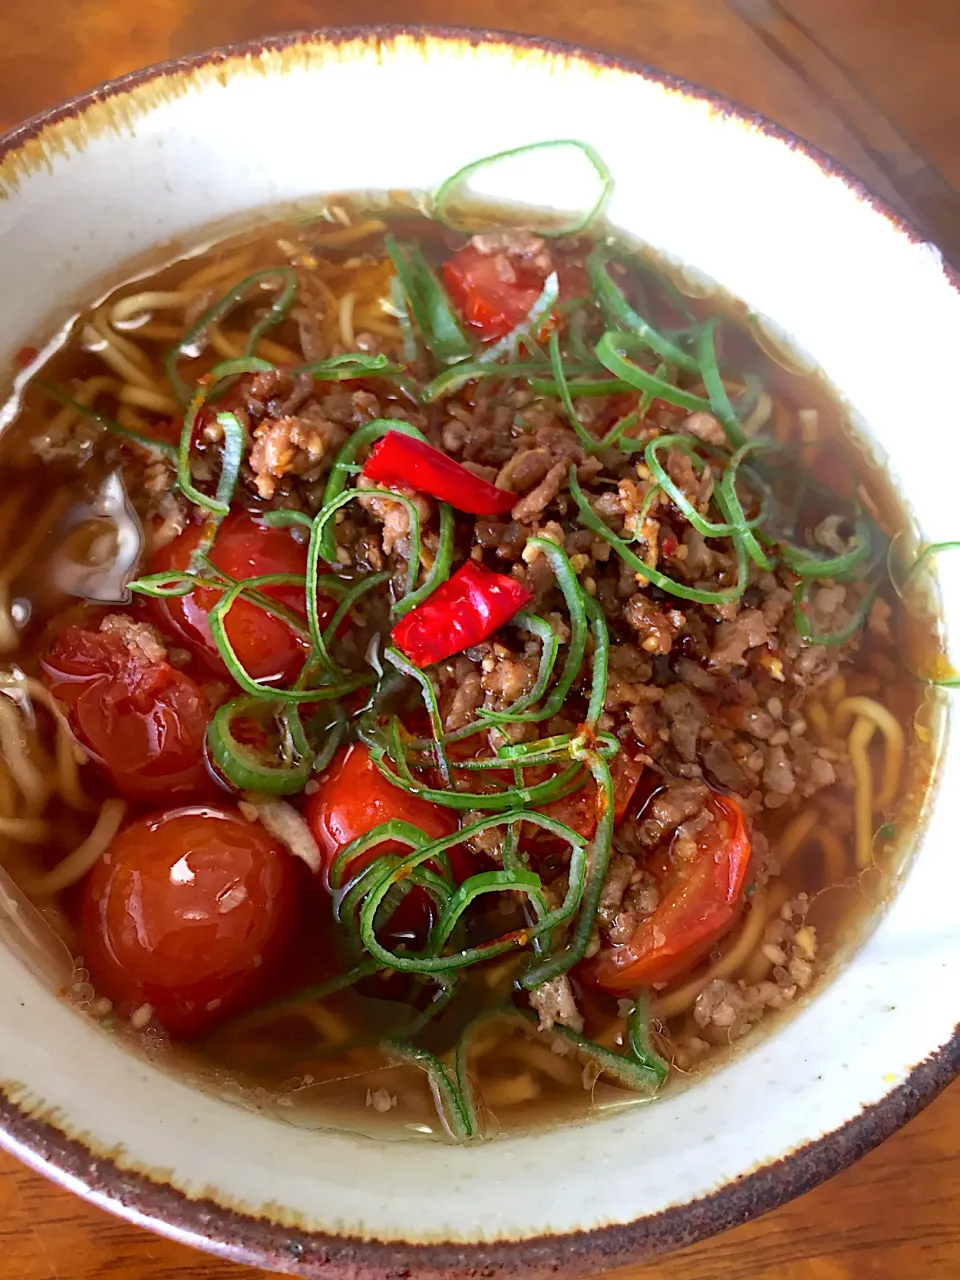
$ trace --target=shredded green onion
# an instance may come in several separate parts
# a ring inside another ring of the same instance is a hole
[[[237,740],[230,725],[239,716],[253,714],[262,717],[264,702],[262,698],[247,695],[236,698],[220,707],[214,714],[207,731],[207,741],[213,761],[231,784],[238,789],[267,794],[299,794],[304,788],[312,770],[312,757],[308,755],[295,759],[265,758],[253,748]]]
[[[269,280],[277,280],[282,286],[274,298],[267,313],[252,326],[246,345],[245,356],[253,356],[258,340],[270,329],[282,321],[289,312],[298,291],[297,275],[291,266],[280,265],[265,268],[251,274],[240,281],[203,313],[184,336],[165,356],[164,365],[167,376],[179,400],[185,405],[190,398],[190,390],[179,375],[178,364],[188,348],[195,345],[211,324],[219,323],[226,315],[245,300],[253,287]]]
[[[468,359],[471,355],[471,349],[443,288],[418,247],[412,246],[403,251],[392,235],[385,236],[385,246],[394,266],[406,303],[407,312],[413,319],[428,350],[440,364],[449,364]]]
[[[582,155],[594,169],[599,183],[598,193],[592,204],[582,213],[561,222],[549,218],[534,228],[543,236],[554,237],[579,234],[599,217],[608,202],[613,189],[613,179],[609,169],[598,153],[590,144],[571,139],[561,139],[533,143],[499,152],[470,163],[453,174],[440,185],[433,198],[433,216],[454,230],[478,230],[476,220],[458,221],[454,213],[457,207],[470,204],[468,193],[470,180],[479,172],[492,167],[498,163],[540,152],[571,148]],[[525,210],[524,225],[530,227],[529,214]]]
[[[377,419],[354,431],[340,449],[334,460],[322,499],[322,509],[325,510],[341,496],[346,486],[347,477],[354,464],[359,450],[392,431],[411,436],[425,443],[429,443],[423,433],[409,423],[399,419]],[[327,562],[336,562],[335,526],[331,523],[323,531],[319,544],[319,553]]]
[[[579,508],[579,522],[607,541],[616,552],[620,559],[639,575],[661,589],[680,598],[707,604],[721,604],[737,600],[742,596],[747,587],[749,575],[748,556],[742,539],[734,538],[734,546],[738,569],[737,580],[732,586],[713,590],[694,587],[671,578],[650,566],[632,551],[627,543],[610,529],[591,508],[577,481],[575,468],[571,466],[569,483],[571,494]],[[718,494],[718,500],[722,502],[722,496]]]
[[[635,335],[616,331],[608,331],[602,335],[595,348],[597,358],[604,367],[618,379],[635,389],[650,393],[663,400],[691,412],[711,410],[710,402],[689,392],[684,391],[662,377],[649,372],[627,358],[626,351],[632,348],[644,348],[648,345]]]
[[[699,373],[699,366],[696,360],[673,341],[658,332],[631,307],[607,271],[608,253],[604,245],[598,245],[589,255],[586,262],[587,270],[596,298],[607,320],[635,337],[656,353],[665,364],[675,366],[689,373]]]
[[[54,399],[63,406],[70,408],[83,417],[96,424],[125,443],[132,444],[145,449],[154,450],[172,457],[176,455],[176,447],[170,443],[124,428],[112,419],[75,399],[56,386],[44,380],[38,379],[36,384],[41,387]]]
[[[748,441],[746,435],[729,398],[718,367],[714,336],[718,321],[714,317],[703,326],[698,344],[698,359],[703,382],[709,398],[709,408],[720,423],[731,445],[738,450]]]

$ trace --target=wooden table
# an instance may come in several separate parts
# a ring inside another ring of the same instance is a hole
[[[869,156],[832,111],[824,95],[778,64],[770,50],[718,0],[555,0],[547,6],[536,0],[338,0],[106,0],[2,0],[0,7],[0,128],[109,77],[169,56],[279,30],[392,19],[521,29],[633,56],[701,81],[778,119],[823,145],[874,181],[883,182]],[[841,1177],[762,1219],[629,1274],[636,1280],[953,1280],[960,1275],[960,1085],[956,1085],[908,1127]],[[959,187],[960,180],[960,3],[956,0],[788,0],[790,11]],[[108,1217],[0,1155],[0,1280],[254,1280],[255,1272],[215,1261]]]

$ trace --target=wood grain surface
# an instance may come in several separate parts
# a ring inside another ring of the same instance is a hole
[[[880,186],[884,179],[854,133],[833,112],[829,98],[780,65],[768,48],[718,0],[486,0],[272,0],[0,0],[0,130],[34,112],[134,67],[222,42],[327,24],[395,20],[502,27],[573,41],[652,63],[714,87],[808,136]],[[634,1280],[956,1280],[960,1275],[960,1085],[956,1085],[900,1133],[833,1181],[754,1223],[626,1274]],[[960,178],[960,0],[789,0],[790,11],[957,186]],[[119,1221],[83,1203],[0,1154],[0,1280],[254,1280],[255,1272],[205,1257]]]

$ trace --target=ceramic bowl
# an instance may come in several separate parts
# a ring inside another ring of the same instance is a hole
[[[955,478],[960,409],[936,376],[897,376],[905,364],[929,372],[954,369],[960,344],[960,292],[938,255],[831,161],[769,124],[690,86],[641,67],[568,48],[490,33],[366,29],[297,35],[195,57],[134,74],[37,118],[0,141],[0,362],[49,331],[71,308],[157,244],[192,240],[205,225],[334,190],[428,189],[477,156],[545,138],[574,137],[595,144],[617,179],[609,214],[613,226],[702,273],[772,320],[823,369],[855,415],[931,541],[958,536]],[[946,741],[935,798],[889,905],[843,966],[796,1015],[701,1082],[642,1107],[583,1124],[461,1148],[418,1141],[389,1142],[294,1127],[204,1094],[126,1053],[61,1000],[13,944],[0,947],[0,1141],[24,1160],[104,1207],[189,1243],[247,1262],[307,1276],[349,1277],[597,1271],[702,1237],[805,1191],[875,1145],[931,1098],[960,1069],[960,858],[960,746]],[[941,583],[947,636],[960,632],[960,571]],[[534,164],[517,174],[516,198],[537,204],[543,176]],[[896,318],[911,316],[924,345],[912,352]]]

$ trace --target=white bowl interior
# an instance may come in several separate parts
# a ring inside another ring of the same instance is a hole
[[[933,251],[912,241],[842,180],[784,142],[698,98],[635,74],[569,57],[452,40],[400,38],[382,43],[315,44],[183,73],[92,110],[27,170],[14,155],[0,169],[0,265],[8,304],[0,309],[0,357],[43,332],[66,301],[82,300],[123,261],[245,211],[345,189],[431,189],[457,167],[481,155],[548,137],[580,137],[600,150],[617,180],[609,218],[625,232],[699,269],[782,327],[815,359],[856,412],[931,541],[960,532],[952,464],[960,431],[960,409],[934,372],[955,367],[960,341],[960,301]],[[837,1128],[887,1093],[951,1035],[960,1017],[960,934],[956,922],[960,869],[953,841],[960,822],[960,753],[947,749],[936,806],[908,876],[874,932],[834,983],[754,1049],[685,1092],[585,1125],[462,1149],[416,1142],[390,1143],[293,1128],[211,1099],[124,1053],[53,997],[10,950],[0,949],[0,1077],[11,1096],[134,1169],[163,1171],[175,1187],[282,1222],[369,1238],[413,1241],[514,1239],[626,1221],[690,1201]],[[943,580],[946,632],[960,635],[960,573],[952,569]],[[518,198],[538,203],[537,169],[519,173]],[[899,318],[910,317],[924,343],[911,353]],[[452,108],[456,103],[483,103],[474,113]]]

